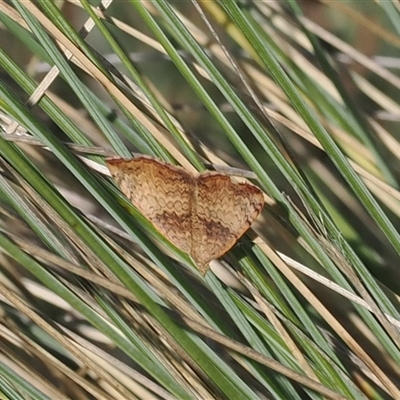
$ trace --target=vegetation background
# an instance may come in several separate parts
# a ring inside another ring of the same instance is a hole
[[[95,1],[0,0],[0,258],[0,397],[10,399],[316,399],[400,399],[399,304],[400,279],[399,190],[399,87],[400,8],[398,2],[282,1],[164,1]],[[265,191],[266,207],[252,228],[223,259],[214,261],[204,279],[187,256],[168,243],[125,198],[110,179],[103,156],[130,156],[130,152],[153,155],[191,170],[215,169],[249,178]]]

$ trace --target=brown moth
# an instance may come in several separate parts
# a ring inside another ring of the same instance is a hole
[[[181,168],[147,156],[142,156],[134,159],[111,158],[106,160],[107,165],[114,179],[124,194],[133,204],[154,226],[158,231],[177,247],[191,256],[198,266],[200,273],[204,276],[208,270],[210,261],[220,257],[226,253],[248,229],[264,207],[264,197],[260,189],[252,184],[235,182],[227,175],[212,171],[197,174],[193,174]]]

